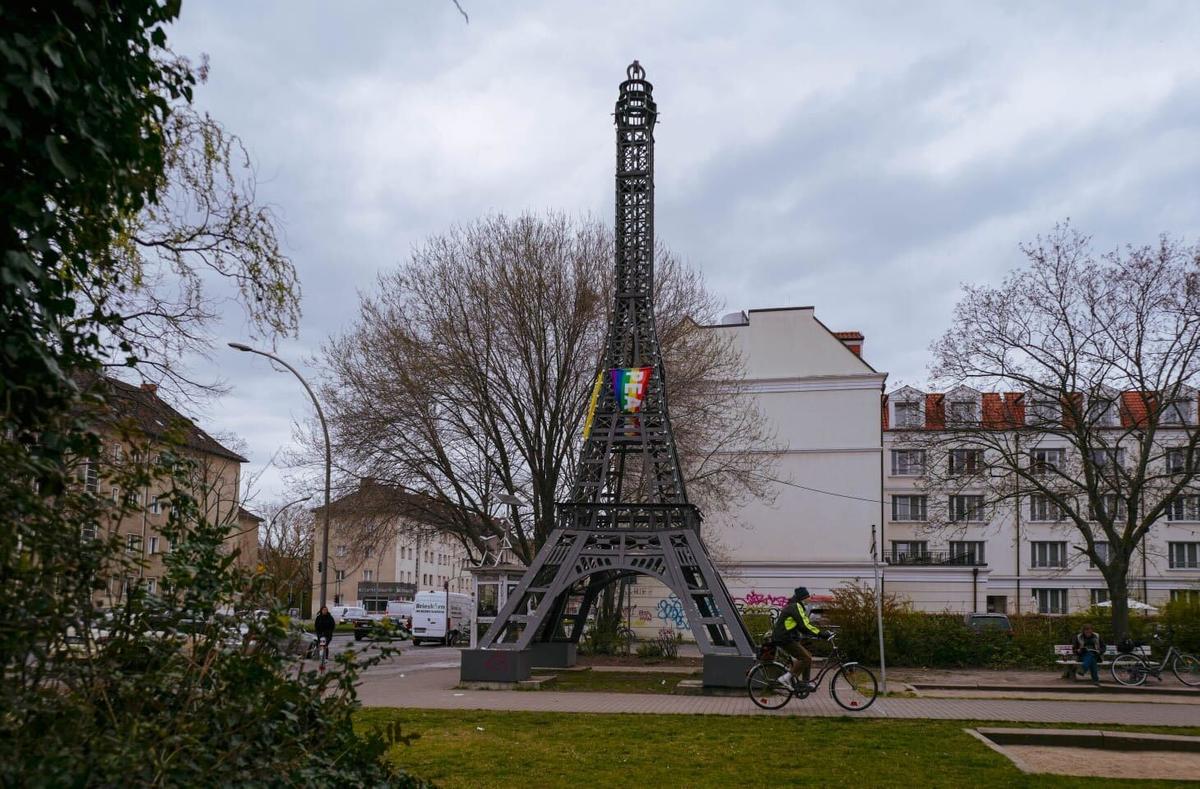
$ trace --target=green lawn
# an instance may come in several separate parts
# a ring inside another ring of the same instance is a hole
[[[397,745],[389,756],[414,774],[446,787],[664,787],[786,786],[801,785],[860,787],[1094,787],[1114,783],[1106,779],[1024,775],[1006,760],[962,731],[970,722],[828,718],[811,719],[758,716],[642,715],[368,709],[358,712],[357,725],[363,730],[399,721],[405,734],[421,735],[412,746]],[[1181,786],[1170,782],[1121,782],[1138,787]],[[1200,729],[1161,729],[1174,734],[1200,734]]]
[[[690,674],[674,672],[633,672],[591,671],[549,671],[543,673],[556,674],[557,678],[553,683],[546,685],[545,689],[555,691],[612,692],[651,694],[670,694],[680,680],[699,678],[700,671]],[[535,671],[535,675],[542,675],[542,671]]]

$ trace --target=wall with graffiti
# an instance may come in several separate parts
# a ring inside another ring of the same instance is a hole
[[[678,630],[686,641],[692,639],[683,603],[673,592],[657,581],[645,578],[632,586],[627,601],[625,613],[627,624],[639,638],[655,638],[663,628]],[[765,614],[773,621],[790,598],[795,584],[781,587],[769,582],[756,584],[730,584],[730,591],[740,614]],[[832,596],[815,591],[810,603],[812,608],[819,610],[822,605],[831,601]]]

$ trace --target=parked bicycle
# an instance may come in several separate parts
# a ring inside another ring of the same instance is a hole
[[[831,675],[830,694],[838,705],[849,711],[862,711],[871,706],[878,694],[878,684],[874,675],[869,669],[854,661],[847,661],[838,648],[835,634],[829,638],[833,651],[824,661],[814,680],[814,688],[810,692],[799,677],[790,682],[781,682],[779,678],[788,672],[788,666],[776,660],[777,644],[767,639],[760,648],[758,660],[747,674],[747,686],[751,700],[760,708],[772,710],[782,708],[794,696],[802,699],[818,689],[827,675]]]
[[[1137,686],[1144,684],[1148,677],[1153,676],[1161,682],[1164,671],[1169,667],[1178,680],[1186,685],[1194,687],[1200,686],[1200,658],[1180,651],[1172,643],[1168,647],[1161,662],[1156,663],[1142,656],[1131,653],[1119,654],[1112,662],[1111,671],[1115,680],[1122,685]],[[1156,632],[1152,638],[1156,641],[1162,641],[1161,635]]]

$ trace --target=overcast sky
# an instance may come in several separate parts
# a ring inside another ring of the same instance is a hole
[[[211,56],[211,78],[196,102],[243,138],[258,166],[260,198],[276,207],[305,292],[300,336],[280,344],[279,353],[299,362],[355,317],[358,293],[426,236],[492,212],[560,210],[612,220],[613,106],[627,64],[636,57],[645,67],[660,109],[656,154],[657,237],[703,273],[730,310],[811,304],[830,329],[863,331],[866,358],[895,385],[924,383],[928,344],[946,328],[960,282],[994,281],[1021,260],[1016,246],[1068,217],[1102,247],[1151,242],[1163,231],[1195,241],[1200,213],[1200,4],[1192,2],[865,3],[534,2],[461,0],[469,25],[449,0],[374,2],[225,2],[187,0],[170,40],[180,54]],[[204,426],[241,435],[256,469],[291,441],[291,423],[311,414],[303,392],[289,375],[272,372],[262,358],[228,352],[209,370],[233,383],[233,393],[200,414]],[[244,320],[233,310],[220,331],[222,342],[244,338]],[[260,484],[265,495],[281,493],[286,473],[272,469]]]

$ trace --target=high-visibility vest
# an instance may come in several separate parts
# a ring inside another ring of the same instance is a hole
[[[790,631],[794,629],[802,623],[807,631],[815,633],[820,630],[812,625],[803,604],[798,602],[796,605],[797,610],[801,618],[801,622],[797,622],[792,616],[785,617],[784,626],[786,630]]]

